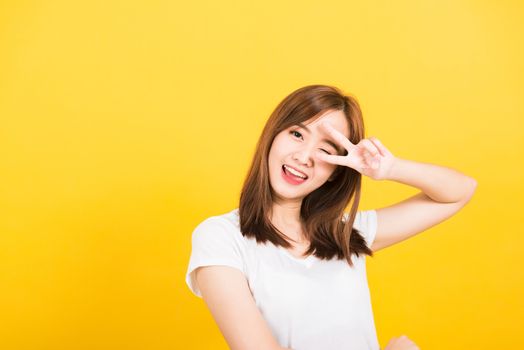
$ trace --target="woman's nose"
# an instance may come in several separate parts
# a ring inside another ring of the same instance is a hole
[[[298,162],[305,165],[310,166],[311,166],[312,162],[313,150],[312,150],[308,148],[302,148],[304,149],[297,150],[294,155],[293,158]]]

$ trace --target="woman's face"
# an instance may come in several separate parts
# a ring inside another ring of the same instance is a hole
[[[337,166],[320,160],[316,157],[320,153],[336,154],[343,155],[345,150],[329,136],[320,125],[325,120],[347,137],[349,136],[348,124],[344,112],[339,110],[329,110],[314,121],[308,120],[301,125],[294,125],[276,135],[270,150],[268,160],[270,184],[276,196],[275,200],[280,202],[289,201],[293,202],[297,201],[301,202],[304,197],[321,186],[330,178]]]

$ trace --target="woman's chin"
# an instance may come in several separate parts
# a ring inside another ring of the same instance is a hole
[[[301,202],[305,196],[301,194],[299,194],[295,191],[277,191],[276,194],[277,199],[281,201],[297,202]]]

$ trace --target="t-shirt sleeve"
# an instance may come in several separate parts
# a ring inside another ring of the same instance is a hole
[[[192,234],[192,249],[185,280],[190,290],[197,296],[201,298],[201,293],[195,281],[194,270],[200,266],[221,265],[229,266],[237,269],[245,273],[242,251],[244,247],[242,240],[241,234],[236,227],[225,219],[217,217],[210,217],[199,224],[194,230]]]
[[[377,229],[377,214],[375,208],[370,210],[362,211],[357,211],[353,227],[359,230],[362,234],[365,240],[368,247],[371,247],[376,235]],[[349,217],[349,213],[346,213],[345,216],[347,218]]]

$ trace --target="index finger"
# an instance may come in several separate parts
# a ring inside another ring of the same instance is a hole
[[[349,153],[352,149],[356,148],[356,145],[351,142],[348,138],[337,130],[331,125],[328,122],[324,121],[320,123],[321,129],[335,141],[340,145],[345,148],[348,152]]]

